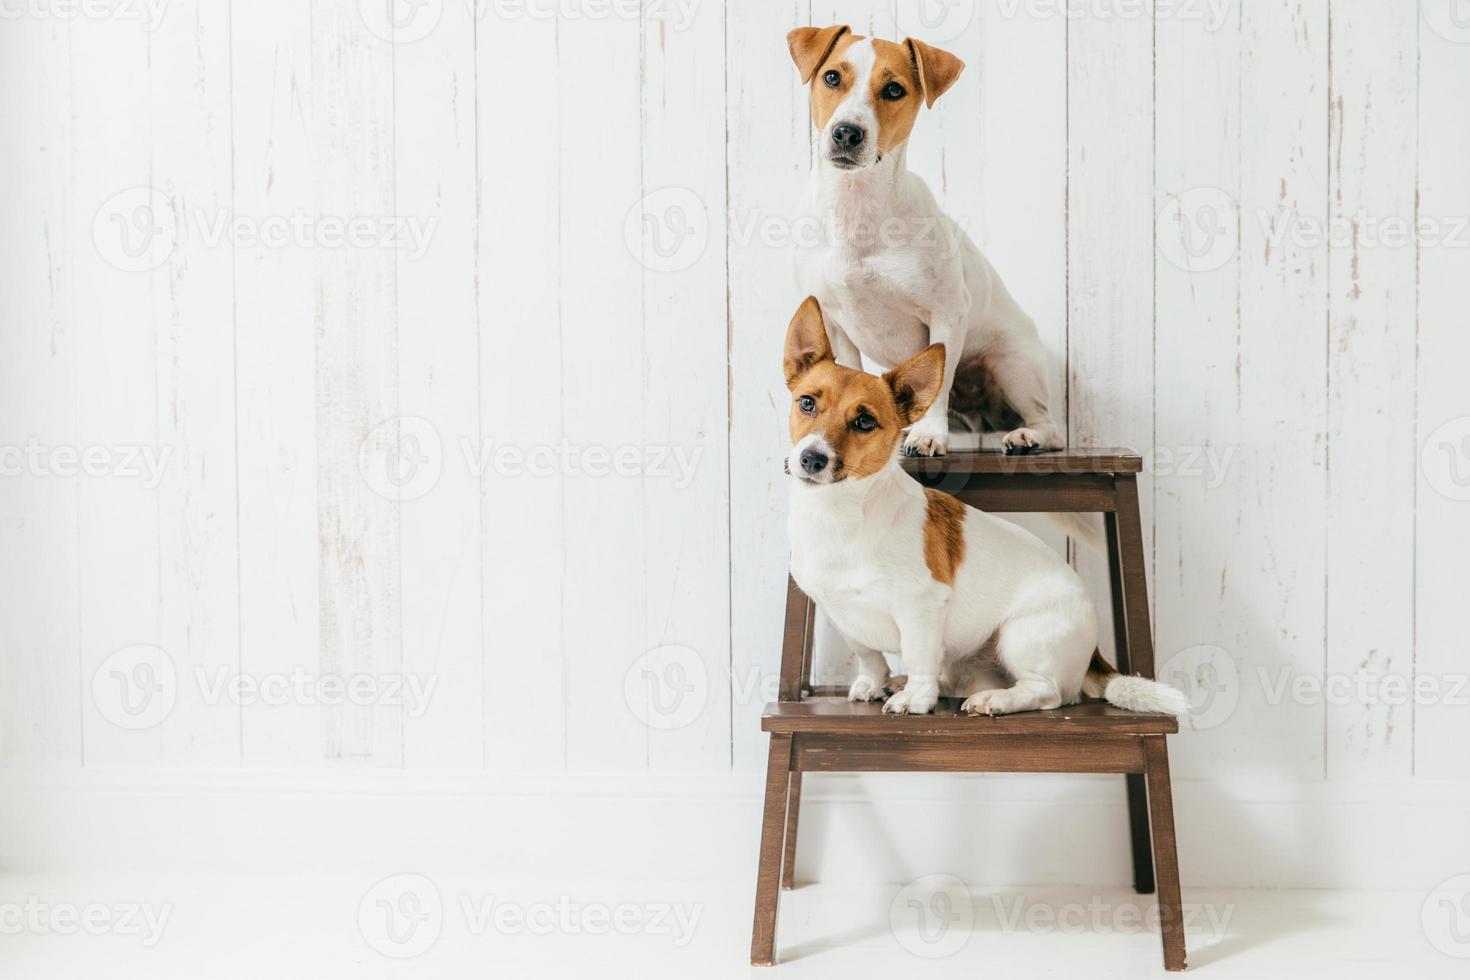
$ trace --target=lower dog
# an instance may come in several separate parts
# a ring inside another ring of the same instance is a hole
[[[1095,606],[1076,572],[1045,544],[1025,530],[918,483],[898,463],[903,429],[923,416],[943,384],[945,349],[936,343],[880,377],[840,365],[834,359],[818,300],[808,297],[789,324],[784,356],[785,377],[792,396],[787,469],[791,476],[789,525],[792,575],[846,639],[858,662],[858,675],[848,691],[852,702],[885,699],[885,712],[929,713],[942,695],[963,698],[963,711],[993,715],[1072,704],[1085,694],[1131,710],[1185,714],[1189,704],[1180,691],[1144,678],[1122,676],[1097,653],[1098,619]],[[901,690],[890,676],[883,650],[898,651],[908,673]]]

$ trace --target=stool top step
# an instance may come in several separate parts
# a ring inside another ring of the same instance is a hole
[[[1078,448],[1055,452],[1034,453],[1023,455],[1007,455],[998,450],[961,450],[937,457],[903,457],[901,461],[905,470],[916,475],[959,474],[1098,474],[1137,473],[1142,471],[1142,457],[1133,450],[1124,448]]]
[[[762,713],[762,729],[767,732],[866,735],[896,734],[965,735],[1152,735],[1177,733],[1179,724],[1173,716],[1128,711],[1100,701],[1086,701],[1067,707],[992,717],[958,713],[959,700],[944,697],[931,715],[883,714],[881,702],[851,703],[842,698],[817,697],[797,702],[771,702]]]

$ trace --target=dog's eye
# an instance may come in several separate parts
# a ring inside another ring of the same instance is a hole
[[[906,91],[902,85],[896,82],[889,82],[881,91],[882,97],[888,100],[897,100],[903,98],[906,93]]]
[[[852,421],[852,427],[858,431],[863,432],[870,432],[877,428],[877,422],[874,417],[866,413],[861,413]]]
[[[813,397],[809,395],[803,395],[798,400],[798,406],[803,413],[809,415],[814,413],[816,408],[816,403]]]
[[[836,70],[830,70],[823,74],[823,80],[826,85],[830,87],[835,88],[839,86],[841,82],[841,74]]]

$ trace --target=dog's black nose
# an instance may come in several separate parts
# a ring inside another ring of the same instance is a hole
[[[832,132],[832,140],[840,149],[849,150],[855,149],[861,145],[865,137],[864,131],[858,126],[844,123],[835,126]]]
[[[829,457],[818,450],[807,448],[800,454],[800,465],[807,474],[814,475],[824,469],[829,461]]]

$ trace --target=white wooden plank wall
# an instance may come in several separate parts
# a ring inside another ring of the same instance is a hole
[[[764,757],[756,716],[774,688],[785,572],[781,338],[795,303],[789,225],[811,152],[805,100],[784,49],[790,27],[839,20],[893,38],[910,32],[957,51],[969,67],[917,129],[909,160],[993,260],[1052,350],[1059,411],[1075,444],[1129,444],[1152,453],[1142,487],[1161,668],[1194,690],[1201,716],[1175,749],[1184,778],[1228,772],[1315,780],[1467,776],[1462,608],[1470,565],[1470,403],[1462,378],[1467,348],[1470,36],[1450,4],[1335,0],[1135,4],[824,2],[533,5],[173,1],[156,25],[127,17],[23,16],[0,32],[4,103],[0,398],[0,476],[0,761],[15,767],[382,767],[415,770],[747,770]],[[103,475],[68,475],[63,459],[94,447],[113,463]],[[116,462],[133,449],[167,458],[156,481]],[[231,697],[227,682],[243,677],[298,694]],[[367,684],[367,698],[331,698],[323,678]],[[23,462],[27,445],[64,451],[43,465]],[[1078,566],[1100,586],[1102,564],[1079,548]]]

